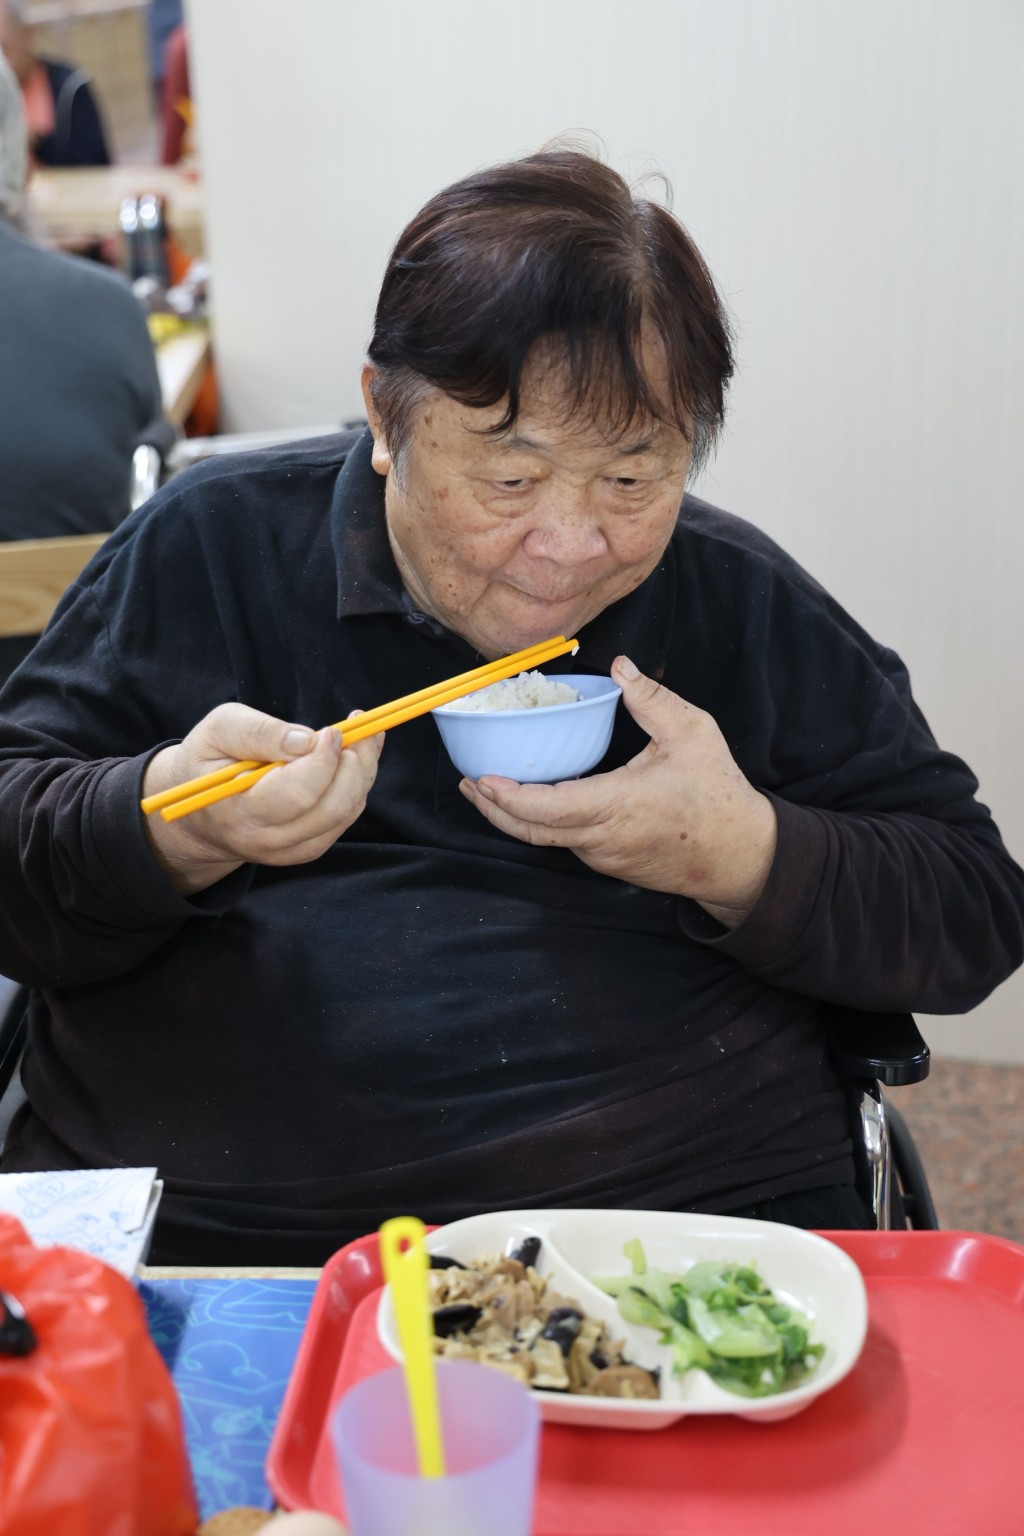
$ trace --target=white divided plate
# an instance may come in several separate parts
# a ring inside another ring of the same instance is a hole
[[[543,1241],[536,1269],[562,1294],[577,1300],[585,1312],[606,1322],[615,1338],[625,1340],[625,1358],[648,1368],[661,1367],[661,1399],[632,1401],[539,1391],[542,1416],[546,1421],[608,1428],[659,1429],[689,1414],[727,1413],[763,1422],[790,1418],[850,1372],[862,1349],[867,1325],[866,1292],[859,1269],[841,1249],[817,1235],[785,1225],[723,1216],[638,1210],[542,1209],[487,1213],[457,1221],[427,1234],[428,1251],[469,1262],[486,1254],[503,1253],[509,1240],[537,1236]],[[701,1370],[691,1370],[681,1379],[672,1375],[670,1350],[659,1343],[655,1331],[630,1325],[622,1318],[614,1300],[590,1282],[589,1275],[623,1275],[631,1271],[622,1246],[633,1237],[641,1239],[650,1266],[681,1272],[697,1261],[710,1260],[752,1264],[783,1303],[793,1306],[812,1318],[812,1341],[824,1344],[825,1351],[812,1374],[796,1388],[768,1398],[748,1399],[724,1391]],[[389,1287],[384,1289],[378,1309],[378,1332],[383,1347],[396,1361],[402,1358]]]

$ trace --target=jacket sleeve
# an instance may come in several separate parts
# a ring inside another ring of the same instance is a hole
[[[61,604],[49,629],[0,696],[0,972],[31,986],[57,987],[87,983],[127,972],[168,941],[191,919],[214,918],[241,898],[253,877],[250,865],[192,899],[178,894],[153,855],[139,803],[144,769],[158,746],[179,738],[205,709],[205,698],[173,708],[176,667],[147,656],[145,646],[129,644],[153,599],[145,572],[158,557],[146,538],[127,539],[124,529],[113,535]],[[121,595],[101,607],[97,588]],[[172,700],[171,710],[153,701]],[[202,632],[202,615],[192,615]]]
[[[681,903],[680,922],[688,935],[722,951],[771,984],[825,1000],[875,1011],[963,1012],[977,1004],[1019,965],[1024,955],[1024,874],[1008,854],[988,810],[976,798],[977,782],[963,761],[939,749],[912,697],[907,672],[893,652],[880,651],[872,670],[876,685],[868,717],[857,724],[856,689],[851,690],[845,754],[830,770],[769,789],[778,817],[778,848],[766,887],[747,920],[728,933],[692,902]]]

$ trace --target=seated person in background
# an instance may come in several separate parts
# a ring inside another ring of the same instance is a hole
[[[27,176],[25,131],[16,81],[0,58],[0,396],[0,540],[13,540],[112,530],[129,512],[133,453],[140,442],[153,442],[165,451],[174,440],[174,430],[164,418],[153,348],[143,313],[123,277],[82,259],[38,247],[22,236],[15,224]],[[30,640],[0,641],[0,677],[32,646]]]
[[[110,165],[110,157],[99,111],[89,84],[87,72],[72,65],[35,57],[30,32],[18,0],[0,0],[0,47],[14,71],[22,91],[29,134],[29,149],[32,162],[51,167]]]
[[[677,221],[588,155],[553,150],[473,175],[433,197],[401,235],[384,276],[363,383],[369,430],[201,466],[164,490],[112,537],[0,701],[0,967],[36,989],[21,1108],[1,1162],[6,1171],[155,1163],[166,1183],[153,1261],[322,1263],[337,1246],[402,1210],[439,1223],[485,1209],[572,1205],[723,1211],[830,1228],[873,1224],[855,1189],[847,1106],[820,1027],[822,999],[870,1010],[968,1010],[1021,962],[1024,884],[963,762],[939,749],[913,701],[905,668],[762,532],[684,492],[720,432],[733,357],[721,304],[701,257]],[[612,674],[624,691],[609,755],[590,777],[553,786],[460,781],[428,716],[346,749],[321,725],[557,634],[580,637],[581,652],[555,669]],[[174,823],[141,816],[139,798],[240,758],[285,762],[250,790]]]

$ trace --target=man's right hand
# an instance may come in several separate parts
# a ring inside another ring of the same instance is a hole
[[[153,758],[144,776],[143,797],[152,795],[236,761],[284,762],[247,790],[168,824],[157,811],[145,819],[156,856],[176,888],[187,896],[207,888],[247,862],[281,866],[314,861],[360,816],[375,778],[384,733],[342,750],[341,734],[331,726],[318,732],[273,718],[236,702],[214,708],[179,745],[164,749]]]

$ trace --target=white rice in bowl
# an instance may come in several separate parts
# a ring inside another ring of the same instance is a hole
[[[515,677],[494,683],[445,706],[447,710],[469,712],[487,712],[546,707],[576,702],[581,698],[580,693],[570,685],[548,677],[539,671],[524,672]]]

